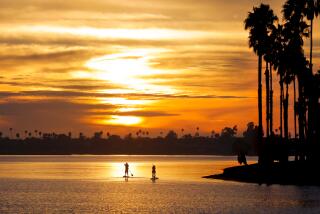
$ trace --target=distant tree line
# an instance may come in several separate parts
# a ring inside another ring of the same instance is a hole
[[[87,137],[81,132],[74,136],[71,131],[66,134],[52,132],[48,133],[35,130],[31,132],[26,130],[23,137],[19,133],[13,134],[14,128],[9,128],[10,137],[4,137],[0,131],[0,154],[92,154],[209,154],[236,155],[241,151],[251,155],[257,154],[255,151],[258,133],[258,128],[251,122],[247,124],[247,128],[242,137],[237,137],[237,126],[223,128],[220,133],[212,131],[209,136],[201,136],[199,126],[194,134],[186,133],[182,128],[180,136],[173,129],[166,133],[160,132],[158,137],[151,137],[148,131],[138,130],[134,136],[131,132],[123,137],[117,135],[101,131],[93,133],[93,136]]]

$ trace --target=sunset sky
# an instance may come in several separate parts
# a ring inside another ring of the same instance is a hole
[[[94,131],[100,131],[123,134],[143,129],[147,130],[153,135],[173,129],[180,133],[181,127],[187,132],[194,133],[198,125],[202,134],[208,134],[212,130],[219,131],[226,126],[238,125],[241,134],[248,121],[257,122],[257,58],[248,47],[248,32],[244,31],[243,21],[252,7],[263,2],[252,0],[159,0],[155,1],[139,0],[113,0],[1,0],[0,13],[0,130],[6,134],[11,126],[18,132],[33,130],[64,132],[83,132],[89,135]],[[318,31],[319,25],[316,21],[315,40],[314,69],[320,69]],[[275,78],[275,127],[278,127],[278,79]],[[279,17],[283,1],[262,1],[269,3]]]

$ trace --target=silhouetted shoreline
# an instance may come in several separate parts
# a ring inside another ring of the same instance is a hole
[[[77,154],[106,155],[185,155],[224,155],[229,156],[238,154],[235,147],[236,138],[226,142],[223,142],[209,138],[202,138],[187,140],[178,139],[173,141],[168,141],[164,139],[150,139],[152,138],[125,140],[119,139],[115,140],[109,139],[71,139],[67,138],[61,139],[32,139],[18,140],[0,139],[0,155],[68,155]],[[249,153],[251,155],[257,155],[252,148]]]
[[[138,131],[136,138],[129,134],[123,138],[118,135],[110,135],[108,132],[106,137],[103,136],[103,132],[97,132],[91,137],[87,137],[80,133],[78,138],[72,138],[71,134],[42,134],[36,137],[28,136],[23,139],[20,138],[14,139],[6,137],[2,139],[0,135],[0,155],[62,155],[81,154],[104,155],[120,155],[124,154],[131,155],[237,155],[239,151],[243,151],[249,155],[257,155],[255,149],[255,137],[256,133],[253,123],[249,123],[248,128],[243,137],[236,137],[236,126],[233,128],[226,128],[222,130],[221,135],[217,134],[210,136],[203,136],[187,134],[179,138],[175,132],[169,131],[167,135],[163,137],[159,136],[158,137],[140,136]]]
[[[318,165],[306,162],[290,161],[286,165],[282,165],[278,162],[274,163],[267,168],[263,167],[258,164],[254,164],[243,166],[237,166],[224,169],[223,174],[218,174],[206,176],[202,178],[214,179],[252,183],[272,185],[272,184],[289,185],[300,185],[320,186],[320,176],[318,172],[317,174]]]

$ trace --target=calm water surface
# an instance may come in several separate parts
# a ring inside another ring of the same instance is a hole
[[[221,172],[223,168],[236,164],[236,157],[204,156],[0,156],[0,213],[320,213],[320,187],[303,187],[274,185],[270,186],[215,180],[201,179],[202,176]],[[123,163],[127,161],[130,165],[130,171],[134,176],[126,181],[122,178],[124,171]],[[157,165],[157,174],[160,179],[155,182],[150,181],[152,164]],[[257,158],[250,158],[248,162],[255,162]]]

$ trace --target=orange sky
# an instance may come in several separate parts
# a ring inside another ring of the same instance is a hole
[[[254,5],[258,5],[261,1],[245,0],[197,0],[160,0],[156,1],[138,0],[133,1],[85,0],[70,1],[54,0],[1,0],[0,21],[0,130],[6,134],[11,126],[18,132],[25,130],[35,130],[65,132],[70,131],[91,134],[94,130],[122,134],[146,128],[153,136],[171,129],[178,131],[183,128],[188,132],[194,133],[198,125],[202,134],[207,134],[213,130],[219,132],[223,127],[238,125],[241,134],[248,121],[257,121],[257,94],[256,90],[257,70],[257,58],[248,47],[247,42],[248,33],[243,28],[243,20]],[[317,30],[316,26],[314,68],[320,68]],[[277,81],[275,77],[275,127],[277,127],[278,115]],[[278,15],[283,1],[262,1],[270,4]]]

